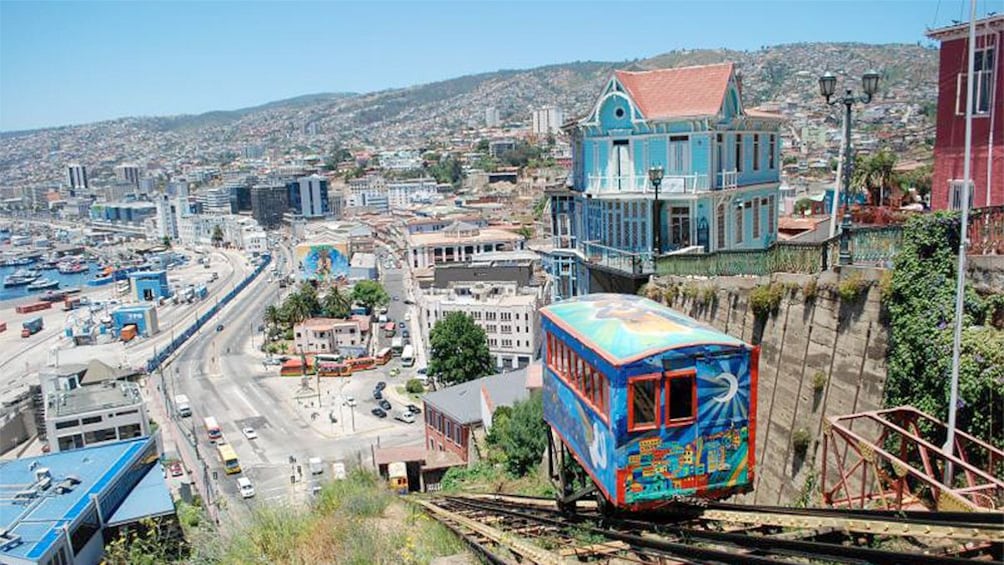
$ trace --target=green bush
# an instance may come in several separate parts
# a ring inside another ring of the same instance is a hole
[[[869,283],[862,278],[859,273],[853,273],[839,282],[837,291],[842,301],[848,302],[856,300],[861,296],[862,292],[868,291]]]
[[[682,292],[683,297],[688,300],[693,300],[697,298],[700,294],[700,289],[698,285],[694,283],[687,283],[683,285]]]
[[[827,376],[825,372],[821,370],[814,372],[812,379],[812,386],[814,391],[818,393],[822,391],[825,387],[827,382]]]
[[[679,285],[672,283],[663,290],[663,299],[666,304],[671,305],[675,302],[678,297],[680,293]]]
[[[814,276],[807,280],[804,284],[802,288],[804,299],[806,301],[810,301],[814,300],[817,296],[818,292],[818,277]]]
[[[761,319],[766,319],[769,315],[776,314],[780,305],[784,292],[784,286],[778,283],[771,283],[769,284],[757,285],[750,294],[750,305],[756,318]]]
[[[406,384],[406,392],[413,394],[421,394],[424,390],[423,382],[416,378],[408,380]]]
[[[700,300],[702,304],[711,305],[716,304],[718,300],[718,286],[713,284],[702,288]]]
[[[796,429],[791,435],[792,447],[796,455],[800,457],[805,455],[811,442],[811,434],[805,427]]]

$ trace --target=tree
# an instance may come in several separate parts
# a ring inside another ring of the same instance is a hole
[[[352,300],[357,303],[364,306],[371,312],[375,307],[386,305],[391,300],[383,287],[379,282],[375,281],[364,280],[357,283],[353,289],[352,294]]]
[[[221,226],[218,224],[214,226],[214,228],[211,237],[212,244],[215,246],[219,246],[223,242],[224,236]]]
[[[503,412],[500,408],[493,416],[492,427],[489,433],[490,439],[505,453],[505,464],[508,472],[517,477],[524,476],[530,472],[540,463],[542,455],[547,444],[547,426],[543,418],[542,395],[539,391],[534,391],[528,399],[515,403],[510,412]]]
[[[921,199],[925,199],[930,193],[932,185],[932,166],[928,164],[922,167],[905,172],[897,175],[898,184],[905,189],[914,189]]]
[[[282,311],[274,305],[270,305],[266,307],[263,317],[264,322],[270,327],[270,334],[277,329],[285,325],[285,320]]]
[[[883,195],[888,195],[894,175],[894,169],[897,158],[892,152],[884,149],[871,156],[859,159],[855,167],[852,182],[852,188],[868,190],[869,196],[869,203],[881,205]]]
[[[351,301],[350,297],[343,293],[339,287],[333,286],[324,297],[322,304],[322,309],[325,316],[335,318],[345,318],[349,316],[351,312]]]
[[[170,237],[165,235],[162,239],[162,243],[165,247],[170,248],[172,247],[171,239]]]
[[[466,382],[492,373],[494,369],[493,359],[488,349],[486,333],[471,317],[461,312],[450,312],[435,324],[430,333],[429,339],[431,348],[428,369],[429,374],[445,384],[450,385]]]

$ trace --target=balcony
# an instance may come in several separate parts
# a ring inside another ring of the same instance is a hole
[[[584,242],[581,246],[581,252],[589,264],[602,267],[616,272],[634,275],[646,275],[654,272],[654,266],[651,252],[628,252],[594,242]]]
[[[646,194],[655,192],[647,175],[623,175],[619,176],[595,175],[588,175],[587,192],[600,195],[611,194],[624,194],[637,193]],[[709,190],[708,176],[702,174],[680,175],[667,174],[663,178],[660,188],[660,194],[691,194]]]

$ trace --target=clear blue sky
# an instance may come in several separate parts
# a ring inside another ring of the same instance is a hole
[[[166,115],[238,108],[308,93],[342,91],[364,92],[424,83],[474,73],[583,60],[616,61],[647,57],[680,48],[756,49],[763,45],[811,41],[852,41],[872,43],[913,43],[924,40],[924,29],[966,19],[968,0],[775,1],[631,2],[376,2],[73,2],[0,0],[0,131],[83,123],[132,115]],[[1001,9],[1001,0],[978,0],[979,14]]]

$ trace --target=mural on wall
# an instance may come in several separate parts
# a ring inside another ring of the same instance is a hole
[[[333,243],[331,244],[301,244],[295,248],[294,259],[299,270],[301,280],[316,280],[324,282],[347,277],[349,272],[348,243]]]

